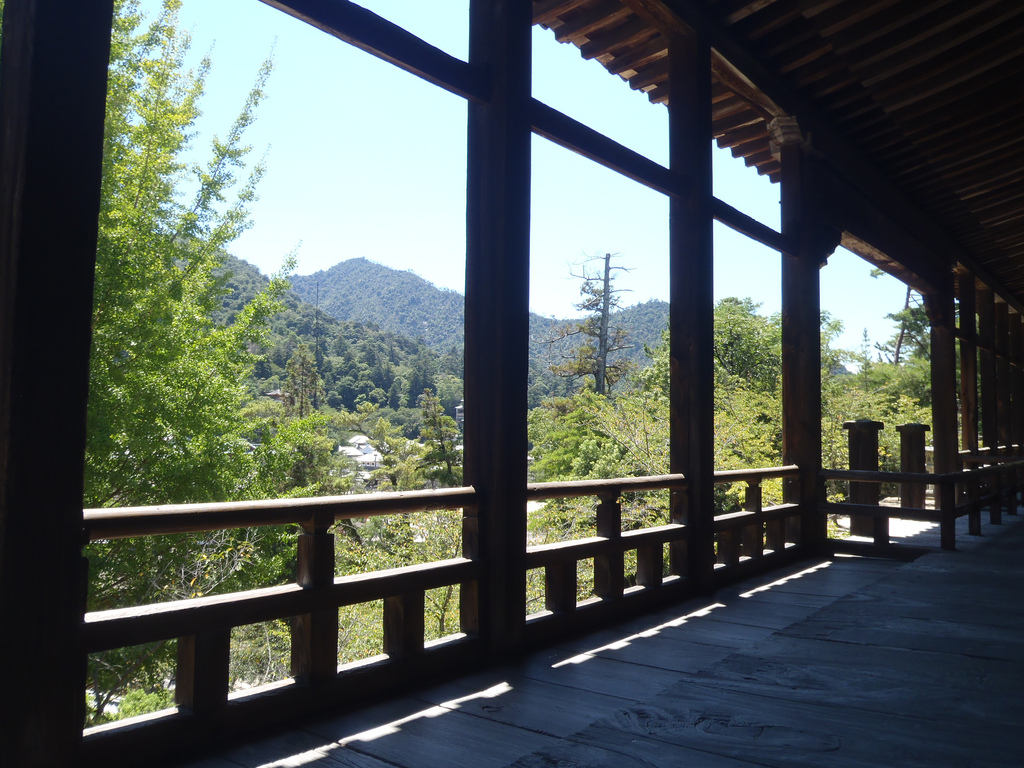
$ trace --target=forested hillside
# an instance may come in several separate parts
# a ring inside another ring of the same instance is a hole
[[[464,334],[464,296],[454,291],[441,289],[410,272],[395,270],[364,258],[356,258],[341,262],[328,270],[290,278],[294,293],[308,305],[318,304],[323,313],[341,321],[359,321],[418,340],[442,356],[462,353]],[[531,406],[539,405],[539,398],[568,393],[567,384],[551,373],[550,367],[569,355],[579,340],[567,339],[555,341],[559,329],[571,321],[531,313],[530,378]],[[668,303],[653,300],[619,310],[613,314],[613,323],[626,331],[630,347],[614,356],[630,360],[637,368],[650,362],[644,350],[657,345],[668,320]]]
[[[270,319],[267,342],[256,349],[264,358],[254,366],[252,389],[256,395],[280,389],[287,377],[287,365],[297,347],[303,343],[314,354],[324,387],[324,404],[335,409],[355,410],[361,403],[371,403],[396,412],[418,408],[418,399],[427,388],[438,394],[446,413],[451,417],[462,396],[462,345],[443,353],[435,352],[423,342],[397,332],[382,329],[374,322],[337,319],[301,299],[294,290],[287,290],[281,297],[283,308]],[[219,272],[227,293],[214,317],[215,322],[229,324],[248,302],[267,286],[269,279],[245,261],[227,255]],[[387,270],[396,275],[405,274]]]

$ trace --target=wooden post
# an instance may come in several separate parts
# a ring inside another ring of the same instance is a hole
[[[977,290],[977,303],[979,344],[980,404],[981,435],[983,446],[991,452],[997,452],[999,431],[998,420],[997,376],[995,352],[995,305],[993,292],[986,288]]]
[[[1022,315],[1016,312],[1011,312],[1008,317],[1008,347],[1010,402],[1009,422],[1010,426],[1009,444],[1013,455],[1020,456],[1024,447],[1024,430],[1022,430],[1022,408],[1024,404],[1022,388],[1022,365],[1021,356],[1022,334]]]
[[[545,609],[557,613],[567,613],[575,610],[577,602],[577,560],[572,560],[565,562],[557,563],[545,567]]]
[[[636,579],[638,585],[649,588],[656,588],[661,586],[663,582],[664,554],[663,545],[655,544],[637,548],[637,568]]]
[[[800,545],[812,553],[824,547],[827,537],[826,517],[820,510],[819,476],[821,468],[820,295],[819,270],[840,242],[841,233],[825,225],[819,212],[813,164],[807,154],[800,128],[792,118],[776,118],[769,125],[772,147],[778,154],[782,166],[781,197],[783,234],[789,242],[792,253],[783,253],[781,257],[782,283],[782,433],[784,463],[798,465],[801,473],[797,481],[787,481],[786,495],[788,502],[798,498],[801,506],[800,525]]]
[[[1011,435],[1010,403],[1011,394],[1010,383],[1009,346],[1009,328],[1008,305],[1001,300],[995,303],[994,324],[994,344],[996,371],[997,436],[999,448],[1002,452],[1010,454]]]
[[[594,563],[595,594],[603,599],[614,599],[622,596],[624,585],[624,560],[622,551],[611,554],[595,556]],[[621,506],[619,502],[619,493],[601,497],[596,513],[596,523],[597,535],[615,541],[621,539]]]
[[[901,472],[908,473],[922,473],[926,472],[925,447],[925,433],[931,428],[927,425],[918,423],[913,423],[896,426],[897,431],[901,434]],[[914,509],[925,509],[926,487],[924,483],[900,483],[900,490],[901,506]]]
[[[526,607],[526,463],[528,446],[526,429],[529,322],[530,193],[531,3],[521,2],[495,3],[490,0],[472,0],[470,7],[470,64],[489,75],[489,101],[469,101],[465,360],[465,482],[479,493],[479,507],[465,512],[464,554],[485,564],[483,583],[465,585],[460,592],[463,631],[479,632],[493,661],[521,651]]]
[[[228,697],[230,654],[230,630],[216,630],[178,639],[177,656],[177,672],[175,682],[175,701],[178,705],[206,718],[214,718],[226,708]]]
[[[751,558],[759,558],[763,555],[764,547],[765,526],[761,516],[763,509],[763,497],[761,481],[750,482],[745,490],[745,495],[743,507],[744,511],[755,513],[754,523],[744,528],[742,539],[742,553]]]
[[[957,500],[956,485],[951,476],[945,475],[937,487],[940,516],[940,545],[943,550],[951,551],[955,550],[956,530],[956,506]]]
[[[112,14],[112,0],[8,0],[4,9],[0,93],[0,453],[0,656],[5,662],[0,710],[2,763],[22,768],[73,765],[84,719],[86,666],[78,642],[86,589],[81,552],[83,470],[94,269],[100,192],[106,84]],[[59,355],[54,352],[54,339],[60,339]]]
[[[878,434],[884,423],[866,419],[845,422],[843,427],[849,431],[849,466],[850,470],[878,471]],[[873,537],[876,544],[888,544],[888,519],[880,517],[869,517],[851,514],[850,535]],[[850,503],[878,506],[879,498],[879,485],[874,483],[850,481]]]
[[[951,473],[959,470],[957,410],[956,344],[954,324],[954,309],[952,273],[943,291],[924,295],[923,300],[930,322],[932,418],[934,471],[939,474]]]
[[[305,681],[316,683],[332,679],[337,674],[338,660],[338,609],[329,609],[295,617],[292,626],[292,676]],[[334,578],[334,536],[327,531],[333,522],[333,516],[325,515],[306,526],[298,541],[297,583],[306,590],[326,590],[332,586]]]
[[[384,628],[383,644],[385,653],[394,658],[405,658],[422,653],[424,649],[424,617],[425,595],[422,590],[413,593],[385,598],[383,622]]]
[[[673,547],[672,573],[686,573],[699,591],[711,590],[714,568],[714,387],[713,242],[711,146],[711,53],[707,37],[698,29],[686,34],[672,34],[669,39],[669,79],[670,151],[672,171],[691,178],[691,195],[687,198],[673,197],[670,202],[670,409],[671,415],[670,472],[684,474],[688,482],[687,492],[671,491],[671,521],[686,524],[689,532],[685,567],[678,547]]]
[[[977,454],[979,447],[978,393],[978,363],[975,277],[970,273],[961,273],[957,276],[959,300],[960,372],[960,395],[962,442],[963,449],[973,454]]]

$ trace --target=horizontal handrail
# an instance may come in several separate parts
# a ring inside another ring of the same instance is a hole
[[[758,483],[766,479],[775,479],[797,477],[801,473],[798,465],[782,465],[773,467],[732,470],[719,470],[714,472],[715,484],[744,481]]]
[[[770,520],[782,519],[794,515],[800,508],[800,504],[790,503],[785,503],[766,507],[758,511],[748,511],[744,510],[717,515],[714,519],[714,529],[716,533],[745,527],[759,521],[763,522]]]
[[[863,470],[833,470],[823,469],[820,473],[820,477],[827,480],[852,481],[856,482],[877,483],[897,482],[906,483],[918,482],[928,484],[935,484],[943,481],[944,475],[925,473],[896,472]]]
[[[888,482],[938,484],[951,483],[976,479],[992,474],[997,474],[1016,467],[1024,467],[1024,458],[1011,461],[1007,461],[976,469],[942,474],[897,472],[864,470],[840,470],[822,469],[819,474],[821,479],[873,483],[884,483]]]
[[[590,496],[617,496],[622,493],[666,489],[676,489],[685,487],[686,479],[683,473],[651,476],[571,481],[561,481],[527,484],[527,499],[531,501]]]
[[[83,512],[84,535],[87,541],[143,536],[289,524],[311,525],[325,519],[328,523],[338,520],[442,509],[463,508],[477,503],[477,493],[471,486],[451,489],[378,493],[361,495],[170,505],[138,507],[87,509]]]
[[[479,579],[480,563],[462,558],[334,578],[330,586],[320,589],[310,589],[294,584],[88,613],[82,628],[82,642],[85,652],[95,652],[260,622],[286,618],[298,615]]]

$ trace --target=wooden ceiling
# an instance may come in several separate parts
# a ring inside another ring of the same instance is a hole
[[[868,165],[875,177],[884,179],[951,244],[955,262],[991,276],[1019,302],[1024,300],[1024,3],[1019,0],[534,0],[534,22],[550,29],[558,40],[576,45],[585,59],[594,59],[656,104],[668,101],[667,37],[673,19],[707,23],[714,33],[713,136],[717,143],[776,182],[781,168],[769,150],[766,124],[774,115],[792,113],[796,103],[848,146],[846,161]]]

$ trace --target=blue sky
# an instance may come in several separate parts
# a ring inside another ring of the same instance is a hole
[[[224,131],[240,107],[262,60],[273,50],[275,66],[257,122],[247,135],[256,156],[265,154],[268,170],[252,210],[254,226],[228,249],[267,273],[276,271],[287,253],[297,251],[299,274],[309,274],[349,258],[362,257],[417,274],[442,287],[464,290],[466,102],[254,0],[183,0],[180,23],[193,34],[193,61],[210,50],[213,62],[195,142],[199,157],[211,134]],[[534,137],[531,279],[531,308],[544,315],[568,316],[579,293],[568,271],[583,259],[609,252],[621,254],[619,263],[632,269],[618,280],[624,305],[667,297],[668,199],[540,138]],[[534,96],[660,163],[667,163],[667,112],[592,61],[584,62],[574,46],[557,44],[549,31],[534,28]],[[854,255],[839,250],[822,272],[822,305],[846,325],[839,345],[859,349],[864,328],[875,342],[890,337],[892,326],[883,316],[902,307],[905,287],[892,277],[870,278],[868,265]],[[715,231],[715,296],[751,297],[768,313],[779,310],[779,255],[717,224]],[[364,5],[459,58],[466,58],[467,0],[365,0]],[[724,152],[715,150],[715,195],[771,226],[778,228],[778,188]],[[158,0],[142,0],[144,10],[156,9]]]

